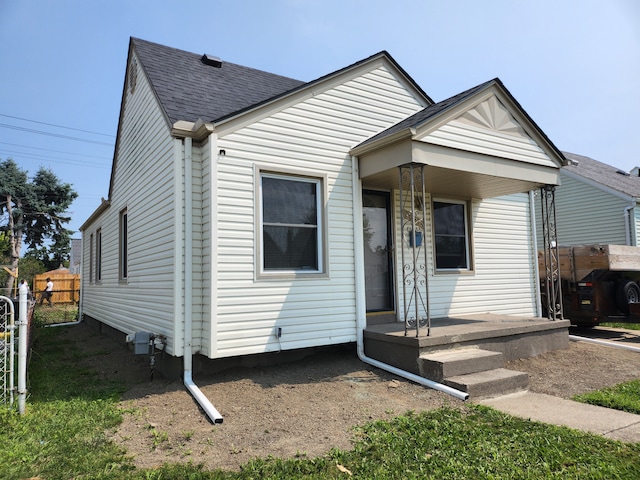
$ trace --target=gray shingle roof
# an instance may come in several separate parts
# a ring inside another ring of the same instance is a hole
[[[137,54],[139,62],[149,78],[161,105],[172,124],[179,120],[194,121],[201,119],[206,122],[215,121],[256,104],[260,103],[303,85],[305,82],[223,61],[221,69],[202,63],[202,54],[196,54],[131,37],[131,43]]]
[[[640,177],[630,175],[626,172],[617,168],[588,157],[568,152],[563,152],[566,158],[570,160],[571,164],[562,168],[564,170],[612,189],[629,196],[637,198],[640,197]]]

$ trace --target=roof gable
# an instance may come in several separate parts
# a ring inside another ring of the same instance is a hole
[[[496,78],[467,90],[438,103],[431,105],[357,146],[352,152],[357,155],[376,145],[405,138],[471,152],[496,156],[502,158],[539,164],[557,168],[565,162],[562,154],[526,113],[500,80]]]
[[[568,152],[563,152],[566,158],[571,162],[563,168],[560,172],[571,174],[574,178],[578,177],[585,180],[594,185],[611,189],[629,197],[640,198],[640,177],[632,175],[617,168],[588,157]]]

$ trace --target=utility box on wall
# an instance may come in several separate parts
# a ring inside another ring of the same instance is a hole
[[[144,355],[149,354],[152,335],[150,332],[135,332],[133,341],[134,347],[134,354]]]

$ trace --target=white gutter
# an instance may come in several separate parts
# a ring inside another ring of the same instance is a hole
[[[630,350],[636,352],[640,352],[640,347],[636,347],[629,345],[622,344],[618,344],[614,342],[612,342],[590,338],[573,335],[569,335],[569,339],[573,341],[582,341],[610,347],[625,349]]]
[[[223,417],[192,380],[192,321],[193,307],[192,303],[193,271],[193,207],[192,202],[193,198],[192,171],[192,139],[187,137],[184,141],[185,206],[185,243],[184,247],[185,281],[184,289],[185,297],[184,338],[184,364],[183,381],[185,386],[213,423],[218,424],[223,422]]]
[[[542,308],[540,286],[540,275],[537,254],[538,250],[537,241],[535,199],[534,190],[529,190],[530,210],[530,215],[531,229],[533,253],[534,276],[534,293],[536,301],[536,316],[541,317],[543,313]]]
[[[468,400],[469,394],[440,383],[433,381],[366,356],[364,349],[364,341],[363,334],[366,324],[365,282],[364,273],[364,245],[362,215],[361,183],[360,183],[357,157],[352,157],[352,186],[354,221],[354,254],[356,302],[356,334],[357,354],[361,361],[413,382],[448,394],[462,400]]]

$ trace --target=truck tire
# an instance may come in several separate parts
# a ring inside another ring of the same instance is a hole
[[[640,303],[640,287],[635,282],[631,281],[624,281],[619,284],[618,290],[617,301],[619,309],[625,314],[629,314],[629,303]]]

